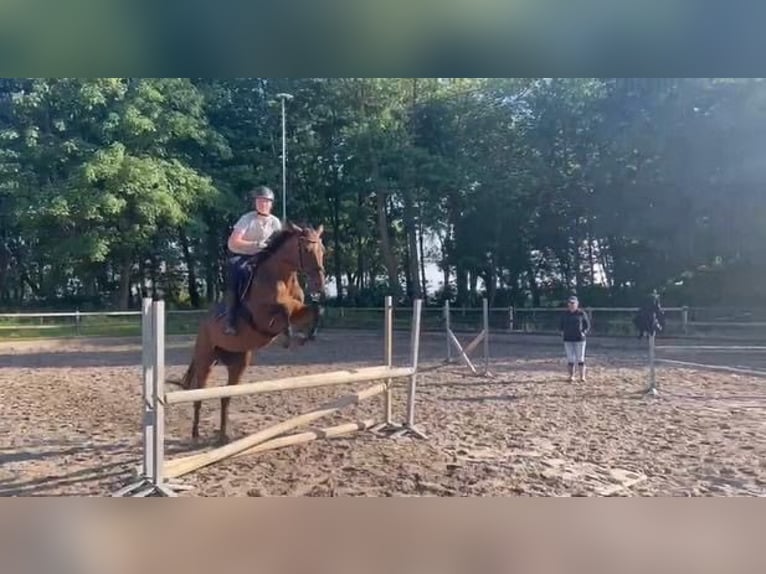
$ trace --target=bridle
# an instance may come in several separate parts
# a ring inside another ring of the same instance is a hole
[[[307,269],[304,258],[304,251],[308,253],[308,249],[304,248],[305,244],[315,244],[319,243],[319,239],[310,239],[302,235],[298,239],[299,271],[307,275],[311,273],[318,275],[324,271],[322,267],[318,265],[310,269]]]

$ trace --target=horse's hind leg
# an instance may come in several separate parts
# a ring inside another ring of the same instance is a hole
[[[228,378],[227,385],[235,385],[239,383],[243,374],[250,362],[251,356],[251,351],[240,353],[230,353],[226,358],[226,364],[228,371]],[[219,439],[221,443],[227,443],[229,440],[227,433],[227,428],[228,410],[230,402],[230,397],[225,397],[221,399],[221,414]]]
[[[197,440],[199,437],[199,424],[201,405],[201,401],[195,401],[193,404],[193,412],[192,435],[192,439]]]

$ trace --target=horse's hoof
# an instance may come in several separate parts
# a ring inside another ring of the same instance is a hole
[[[218,439],[218,445],[220,446],[228,444],[230,441],[230,439],[227,434],[223,433],[220,433]]]

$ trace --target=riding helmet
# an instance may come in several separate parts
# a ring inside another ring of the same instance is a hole
[[[259,198],[259,197],[267,199],[273,202],[275,198],[274,192],[269,188],[265,186],[259,186],[252,190],[251,194],[253,199]]]

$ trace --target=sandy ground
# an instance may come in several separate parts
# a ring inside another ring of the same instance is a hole
[[[194,488],[186,496],[481,496],[538,495],[565,496],[693,496],[766,495],[766,378],[663,367],[658,372],[663,391],[660,399],[642,398],[647,376],[645,345],[633,340],[594,340],[589,343],[589,381],[571,384],[565,380],[561,344],[553,337],[499,335],[492,342],[494,380],[473,377],[460,365],[439,366],[447,351],[443,335],[433,333],[423,335],[421,362],[427,369],[418,386],[416,421],[430,439],[391,439],[364,433],[223,461],[182,478]],[[128,482],[140,456],[140,344],[133,340],[7,342],[0,347],[0,495],[107,495]],[[382,363],[380,332],[322,332],[318,341],[291,351],[272,346],[260,353],[244,377],[248,381]],[[365,384],[233,398],[229,426],[235,439]],[[191,405],[175,405],[168,410],[166,449],[173,455],[211,446],[217,438],[219,403],[211,400],[203,405],[201,444],[190,442]],[[168,378],[179,377],[186,368],[192,344],[187,337],[168,340],[166,356]],[[382,413],[381,397],[321,422],[322,427]],[[716,352],[713,363],[766,369],[763,356]],[[407,333],[396,333],[395,363],[407,360]],[[406,392],[402,385],[395,392],[395,417],[404,418]],[[670,357],[690,361],[711,360],[707,353],[674,352]],[[212,384],[224,383],[224,369],[215,369]]]

